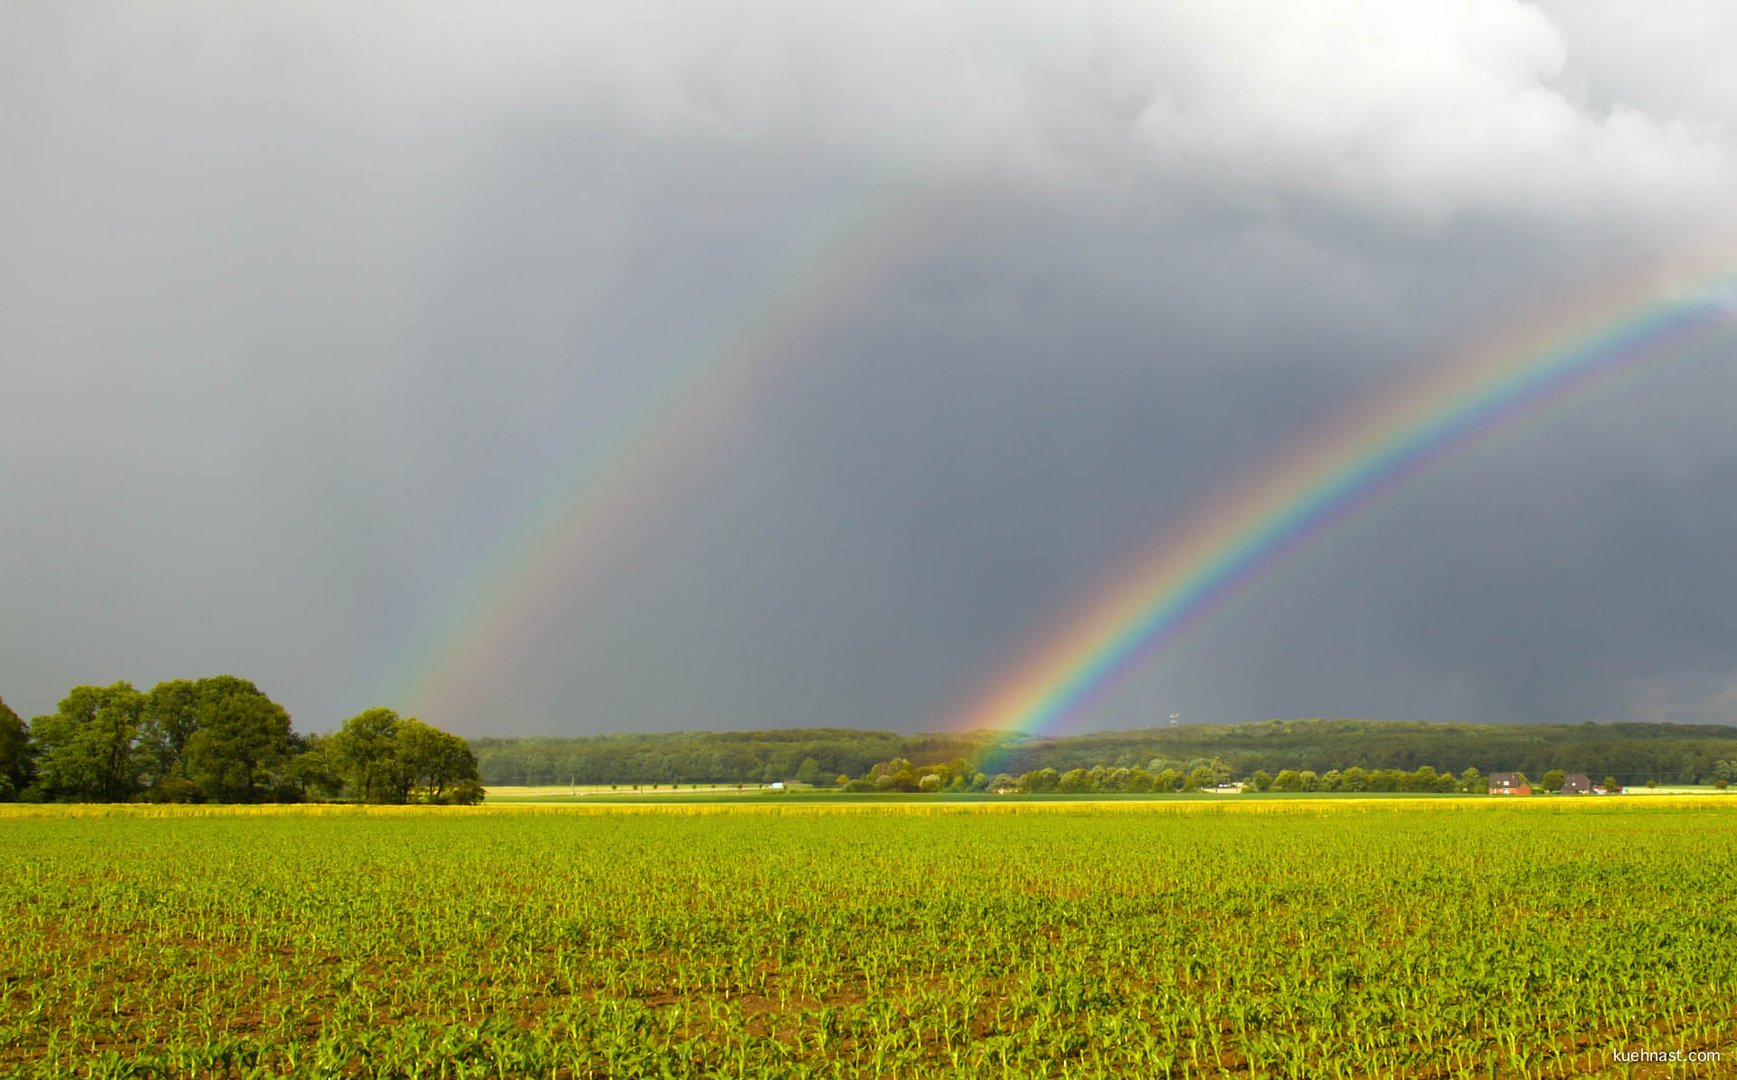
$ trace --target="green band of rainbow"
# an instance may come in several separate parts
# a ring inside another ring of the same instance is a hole
[[[958,729],[1034,733],[1050,731],[1077,716],[1116,680],[1215,612],[1258,577],[1445,458],[1582,390],[1606,376],[1708,339],[1730,325],[1732,279],[1721,273],[1686,295],[1592,305],[1603,317],[1558,320],[1550,331],[1528,336],[1529,345],[1483,350],[1354,413],[1279,457],[1275,464],[1165,534],[1131,568],[1109,580],[1002,676],[952,726]]]

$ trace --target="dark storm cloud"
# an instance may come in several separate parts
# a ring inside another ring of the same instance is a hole
[[[934,727],[1009,663],[1103,574],[1351,402],[1608,277],[1648,273],[1669,288],[1686,251],[1718,237],[1734,172],[1719,56],[1679,52],[1714,39],[1689,5],[1637,38],[1612,14],[1491,1],[1432,9],[1279,5],[885,6],[851,12],[801,5],[304,6],[271,12],[198,5],[15,8],[0,70],[9,166],[0,177],[0,535],[0,693],[23,712],[43,712],[73,682],[233,672],[254,678],[313,729],[366,707],[451,609],[454,588],[528,512],[603,423],[640,403],[663,372],[754,306],[806,242],[901,188],[945,208],[885,280],[837,299],[803,356],[754,382],[755,392],[567,593],[545,594],[459,714],[428,717],[471,734],[819,723]],[[1733,442],[1720,408],[1733,390],[1718,358],[1664,371],[1474,453],[1272,576],[1240,604],[1133,676],[1087,724],[1331,713],[1503,719],[1724,716],[1734,702],[1728,597]]]

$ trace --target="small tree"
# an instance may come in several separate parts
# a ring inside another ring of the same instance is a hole
[[[880,780],[884,778],[895,778],[901,774],[908,774],[913,772],[913,765],[909,760],[901,757],[897,757],[878,763],[870,769],[869,778],[875,780]]]
[[[798,767],[794,779],[801,783],[813,786],[822,786],[826,781],[826,775],[815,758],[811,756],[805,758]]]
[[[1055,769],[1046,767],[1042,769],[1028,772],[1019,778],[1018,786],[1020,791],[1026,793],[1046,793],[1055,791],[1059,780],[1059,775]]]
[[[1248,789],[1257,792],[1264,792],[1269,790],[1273,783],[1273,777],[1263,769],[1257,769],[1250,777],[1248,783]]]
[[[1395,768],[1373,770],[1369,776],[1369,790],[1384,792],[1396,792],[1402,790],[1406,778],[1406,774]]]
[[[1560,793],[1565,783],[1565,773],[1559,769],[1550,769],[1544,773],[1540,785],[1542,790],[1549,793]]]

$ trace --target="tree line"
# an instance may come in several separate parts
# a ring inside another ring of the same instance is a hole
[[[1477,769],[1469,767],[1458,775],[1426,765],[1408,773],[1393,769],[1366,770],[1357,766],[1318,774],[1311,770],[1281,770],[1276,777],[1261,769],[1240,777],[1222,759],[1179,761],[1155,759],[1143,766],[1108,766],[1078,767],[1062,772],[1048,766],[1016,775],[1003,772],[990,777],[963,759],[920,766],[901,758],[876,764],[863,777],[837,777],[837,783],[848,792],[986,792],[996,794],[1168,793],[1197,791],[1237,783],[1253,791],[1340,792],[1484,793],[1487,780]],[[1561,788],[1561,773],[1556,773],[1556,787]]]
[[[1441,723],[1339,719],[1281,720],[1235,725],[1180,725],[1050,738],[1030,738],[990,732],[901,735],[886,731],[825,728],[713,733],[692,732],[565,738],[479,739],[474,742],[483,783],[494,785],[724,783],[837,783],[839,777],[864,779],[876,765],[900,759],[926,763],[964,762],[987,780],[1054,769],[1058,777],[1076,770],[1143,769],[1155,777],[1174,769],[1184,778],[1215,761],[1233,779],[1312,773],[1317,779],[1356,768],[1371,776],[1414,775],[1422,766],[1443,773],[1518,771],[1538,777],[1552,770],[1615,778],[1621,785],[1700,783],[1732,780],[1729,763],[1737,762],[1737,727],[1646,723],[1555,725]]]
[[[107,686],[76,686],[51,713],[26,722],[0,700],[0,800],[91,802],[294,802],[343,799],[376,803],[478,803],[484,794],[475,755],[463,739],[386,708],[372,708],[348,720],[332,735],[296,733],[286,710],[248,680],[226,675],[191,680],[168,680],[144,692],[123,681]]]
[[[1283,769],[1275,776],[1260,768],[1246,776],[1236,776],[1223,760],[1171,762],[1156,759],[1147,766],[1074,768],[1062,773],[1047,767],[1014,776],[1003,772],[991,777],[962,760],[918,766],[902,758],[876,764],[862,777],[838,776],[837,785],[847,792],[892,792],[1021,794],[1184,793],[1231,785],[1257,792],[1484,794],[1488,792],[1488,778],[1474,766],[1457,774],[1425,765],[1409,772],[1393,769],[1367,770],[1358,766],[1325,771]],[[1711,783],[1723,791],[1737,776],[1737,761],[1719,760]],[[1546,770],[1535,790],[1540,793],[1560,793],[1567,776],[1563,770]],[[1598,781],[1606,791],[1619,791],[1622,786],[1612,774]],[[1519,785],[1531,785],[1523,772],[1517,775]]]
[[[1519,771],[1538,778],[1553,769],[1595,777],[1614,776],[1621,785],[1710,783],[1719,778],[1719,762],[1737,761],[1737,727],[1633,722],[1573,725],[1444,723],[1342,719],[1271,720],[1239,725],[1188,725],[1050,739],[1027,739],[1008,748],[1005,768],[1016,773],[1049,766],[1061,771],[1098,764],[1134,766],[1154,757],[1175,760],[1219,758],[1240,778],[1264,770],[1275,777],[1285,769],[1324,775],[1353,767],[1411,773],[1424,766],[1459,775],[1468,767],[1484,772]]]
[[[973,735],[901,735],[884,731],[829,728],[760,731],[623,734],[581,737],[480,738],[472,741],[485,785],[736,783],[756,784],[795,780],[805,783],[829,783],[840,774],[859,775],[877,763],[897,756],[937,761],[979,753],[985,740]]]

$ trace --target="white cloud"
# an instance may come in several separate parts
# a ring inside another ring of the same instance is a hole
[[[1730,43],[1737,38],[1737,9],[1718,0],[1672,0],[1642,6],[1619,0],[1535,0],[1572,44],[1561,80],[1576,96],[1602,108],[1624,106],[1716,129],[1728,138],[1737,128],[1737,65],[1730,64]]]
[[[224,84],[262,66],[288,80],[286,98],[337,101],[332,113],[363,129],[387,129],[435,157],[465,145],[463,133],[536,110],[587,116],[649,139],[806,148],[881,163],[963,157],[992,164],[1003,182],[1121,192],[1126,199],[1202,200],[1257,214],[1315,202],[1394,225],[1436,227],[1473,213],[1652,231],[1678,228],[1718,210],[1733,178],[1733,153],[1701,107],[1724,85],[1722,57],[1691,67],[1711,80],[1703,94],[1661,92],[1679,73],[1674,50],[1696,18],[1662,16],[1640,34],[1615,18],[1499,0],[1399,5],[1372,0],[1287,4],[1266,2],[925,4],[821,5],[764,0],[738,4],[639,2],[572,5],[533,1],[487,5],[309,4],[270,12],[221,5],[146,9],[125,17],[87,13],[73,21],[68,55],[93,59],[110,46],[222,95]]]

